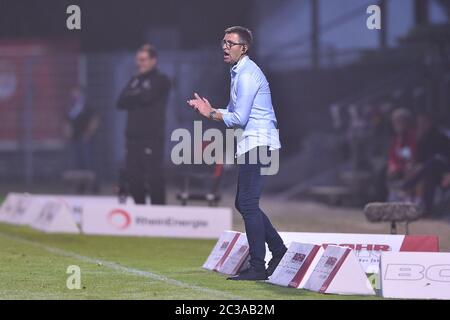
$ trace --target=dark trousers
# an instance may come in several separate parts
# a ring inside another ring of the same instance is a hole
[[[71,143],[71,151],[72,159],[71,168],[79,170],[93,170],[93,165],[92,146],[90,142],[86,142],[81,139],[73,139]]]
[[[163,161],[163,146],[155,146],[155,145],[145,141],[127,141],[126,164],[126,173],[129,186],[130,192],[136,204],[145,204],[147,194],[150,194],[151,202],[153,204],[166,204],[165,183]]]
[[[266,252],[265,243],[267,243],[272,255],[276,257],[282,256],[285,252],[286,248],[281,238],[266,215],[259,207],[259,201],[263,188],[266,176],[261,174],[260,170],[264,166],[260,162],[259,155],[256,164],[249,163],[249,151],[245,155],[245,164],[238,164],[239,168],[237,190],[235,201],[235,207],[241,214],[244,220],[246,233],[249,245],[250,261],[250,265],[257,270],[265,270],[265,256]],[[271,152],[265,147],[258,147],[265,149],[265,152]]]

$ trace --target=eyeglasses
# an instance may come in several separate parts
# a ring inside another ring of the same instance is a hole
[[[245,45],[245,43],[236,43],[229,40],[222,40],[220,43],[221,49],[225,45],[226,48],[231,49],[233,46],[238,45]]]

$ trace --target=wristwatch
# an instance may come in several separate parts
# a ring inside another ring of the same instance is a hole
[[[217,112],[214,110],[210,112],[209,117],[212,121],[213,120],[216,118],[214,118]]]

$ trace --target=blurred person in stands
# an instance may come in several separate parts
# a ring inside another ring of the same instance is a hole
[[[412,191],[407,194],[401,191],[401,184],[413,173],[413,169],[417,158],[417,145],[415,129],[413,127],[412,115],[409,110],[401,108],[393,111],[391,117],[391,123],[394,134],[391,139],[388,153],[387,170],[387,180],[390,191],[389,201],[416,201],[416,191]]]
[[[446,173],[443,178],[441,186],[444,188],[450,188],[450,173]]]
[[[67,113],[66,114],[66,124],[65,129],[66,137],[69,138],[73,155],[73,169],[86,170],[93,170],[93,155],[92,140],[99,126],[99,118],[95,111],[87,105],[84,90],[80,87],[74,87],[71,92],[71,103]]]
[[[446,173],[450,172],[450,138],[436,125],[432,115],[429,113],[420,113],[417,119],[417,163],[413,174],[403,183],[403,187],[406,191],[422,183],[421,194],[421,202],[420,204],[426,215],[431,215],[433,207],[434,197],[436,188],[444,182],[443,179]]]
[[[370,146],[370,161],[373,172],[374,185],[373,186],[373,201],[378,201],[385,202],[389,193],[386,183],[387,179],[387,172],[386,151],[389,145],[391,132],[389,123],[390,113],[386,109],[386,103],[380,103],[374,105],[369,112],[369,117],[371,136],[369,144]]]
[[[349,122],[348,138],[351,150],[352,160],[352,165],[353,169],[357,171],[367,169],[368,165],[368,147],[370,138],[367,118],[365,116],[363,106],[353,105],[348,106]]]
[[[166,204],[166,198],[164,167],[164,142],[166,107],[170,88],[170,80],[157,69],[157,53],[154,46],[147,44],[138,49],[136,56],[137,74],[131,77],[128,83],[121,93],[118,100],[118,108],[127,112],[126,137],[126,171],[130,192],[136,204],[146,204],[146,194],[150,194],[151,204]]]
[[[389,116],[386,116],[380,106],[381,105],[375,105],[369,112],[370,130],[371,128],[373,138],[371,144],[372,142],[372,155],[378,157],[382,157],[385,161],[385,151],[388,146],[390,137],[389,124]]]

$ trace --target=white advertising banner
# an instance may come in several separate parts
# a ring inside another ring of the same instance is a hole
[[[31,226],[36,229],[42,231],[49,233],[81,233],[77,225],[74,220],[69,208],[67,204],[60,200],[50,200],[45,202],[45,203],[36,217],[31,223]]]
[[[8,193],[0,208],[0,222],[15,224],[18,223],[15,221],[19,220],[18,216],[20,216],[22,211],[23,206],[27,199],[27,195],[20,193]]]
[[[381,256],[381,288],[382,296],[388,298],[419,299],[450,299],[450,253],[408,252],[383,252]]]
[[[230,231],[225,231],[221,233],[221,234],[213,249],[205,262],[202,267],[205,269],[214,271],[218,269],[223,263],[241,234],[240,232]]]
[[[81,224],[83,233],[87,234],[108,235],[139,236],[169,237],[184,238],[219,238],[223,230],[230,229],[232,224],[232,213],[230,208],[202,207],[171,206],[151,205],[134,205],[130,204],[124,205],[112,205],[107,203],[87,202],[83,206],[83,211]]]
[[[335,245],[343,247],[347,247],[353,249],[358,260],[366,273],[379,273],[379,266],[380,256],[382,252],[392,251],[393,252],[408,251],[439,252],[439,241],[437,236],[414,236],[378,234],[361,234],[339,233],[313,233],[291,232],[280,232],[280,235],[287,247],[293,242],[314,244],[321,245]],[[267,249],[266,261],[269,261],[271,257],[270,251]]]
[[[296,288],[303,287],[305,281],[308,277],[307,276],[308,271],[313,264],[313,262],[316,257],[320,256],[320,250],[324,251],[319,245],[305,244],[293,242],[290,246],[272,275],[267,282],[286,287],[291,287]]]
[[[329,245],[323,252],[313,270],[307,279],[303,289],[305,289],[321,293],[351,295],[355,294],[360,295],[375,295],[373,288],[352,250],[349,248]]]
[[[83,214],[83,207],[88,203],[107,203],[112,205],[118,203],[117,197],[113,196],[90,196],[68,195],[33,194],[23,193],[9,193],[0,210],[0,221],[20,225],[31,225],[46,203],[50,201],[60,200],[66,203],[76,223],[81,224],[81,218]]]
[[[114,206],[119,204],[118,197],[116,196],[92,196],[70,195],[62,195],[57,197],[62,199],[69,207],[74,218],[77,224],[81,225],[84,214],[84,207],[88,204],[104,204]]]
[[[53,196],[37,196],[28,194],[23,197],[22,205],[16,212],[15,217],[16,215],[15,223],[23,225],[31,225],[35,220],[41,212],[46,203],[50,201],[57,201],[57,198]]]
[[[244,234],[240,234],[237,240],[231,248],[228,255],[225,257],[224,261],[221,265],[217,270],[218,272],[229,275],[236,275],[240,271],[242,267],[247,261],[249,257],[249,247],[246,235]]]

